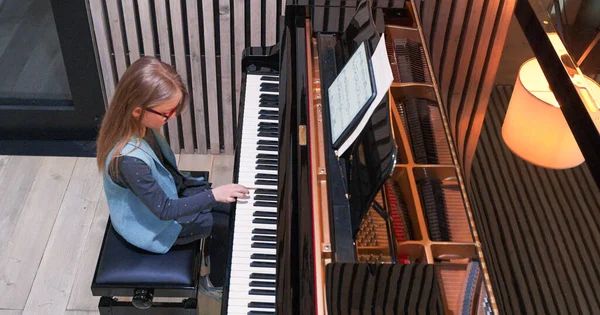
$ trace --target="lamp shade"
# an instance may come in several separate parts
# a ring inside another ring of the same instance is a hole
[[[550,89],[543,72],[537,60],[534,58],[527,61],[521,66],[502,128],[502,136],[506,144],[512,152],[521,158],[531,163],[545,168],[560,169],[572,168],[584,162],[584,158],[572,133],[561,111],[557,101]],[[600,95],[600,86],[594,81],[585,77],[593,95]]]

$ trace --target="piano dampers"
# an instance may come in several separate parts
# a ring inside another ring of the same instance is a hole
[[[408,136],[413,154],[414,161],[418,164],[435,164],[452,165],[452,159],[445,132],[440,111],[436,103],[426,99],[407,98],[403,101],[396,104],[405,130]]]
[[[395,64],[391,64],[397,68],[393,70],[395,82],[406,83],[418,83],[431,84],[431,78],[424,53],[422,45],[415,41],[403,38],[399,38],[397,39],[393,39],[393,45]]]
[[[441,182],[438,178],[425,178],[418,181],[419,192],[428,230],[429,237],[432,241],[447,242],[451,240],[450,232],[448,224],[448,220],[446,210],[446,204]]]

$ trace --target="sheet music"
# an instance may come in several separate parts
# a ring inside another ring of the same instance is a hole
[[[365,50],[364,42],[353,55],[328,89],[330,116],[333,142],[336,142],[342,134],[373,94],[367,56]]]
[[[340,156],[351,146],[360,134],[371,117],[375,109],[386,95],[393,81],[393,76],[392,71],[386,50],[384,34],[382,34],[379,42],[371,58],[371,60],[377,92],[376,96],[374,100],[363,117],[358,126],[340,147],[337,151],[337,155]]]

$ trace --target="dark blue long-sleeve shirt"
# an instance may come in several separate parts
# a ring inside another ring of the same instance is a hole
[[[125,156],[119,157],[118,170],[118,177],[111,173],[111,178],[116,184],[129,189],[161,220],[176,220],[182,224],[191,223],[201,223],[207,220],[201,214],[209,212],[209,210],[217,205],[208,182],[198,183],[180,175],[176,170],[174,166],[169,165],[162,156],[152,132],[148,132],[144,140],[146,140],[163,164],[173,177],[178,191],[179,199],[169,199],[152,175],[149,167],[142,161],[134,157]]]

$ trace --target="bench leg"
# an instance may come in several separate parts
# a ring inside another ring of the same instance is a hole
[[[155,302],[149,309],[138,309],[130,302],[124,302],[116,301],[110,297],[102,296],[99,302],[98,308],[101,315],[178,315],[197,315],[197,299],[193,298],[186,299],[181,302],[177,303]]]

